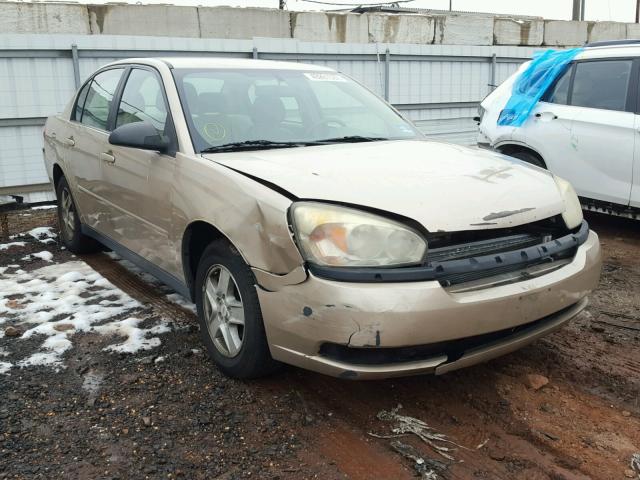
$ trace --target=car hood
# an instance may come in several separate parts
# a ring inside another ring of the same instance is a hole
[[[345,144],[203,155],[208,159],[287,191],[298,199],[323,200],[373,208],[411,218],[420,223],[429,231],[456,231],[508,227],[532,222],[562,213],[565,207],[552,175],[541,169],[493,152],[432,141],[408,140]]]

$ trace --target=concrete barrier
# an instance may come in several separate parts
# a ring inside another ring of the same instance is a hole
[[[290,38],[290,12],[274,9],[217,7],[198,7],[201,38],[250,39],[254,37]]]
[[[350,14],[344,14],[317,12],[291,12],[291,37],[304,41],[352,43],[369,43],[368,15]]]
[[[640,38],[640,25],[614,22],[580,22],[556,20],[545,20],[535,17],[503,16],[486,14],[446,13],[413,14],[294,12],[262,8],[198,7],[163,5],[129,5],[119,4],[89,5],[54,3],[36,3],[4,2],[0,0],[0,34],[30,33],[49,34],[83,34],[134,35],[225,39],[280,38],[291,38],[303,41],[343,43],[397,43],[420,44],[537,46],[544,45],[556,47],[579,46],[589,41],[613,40],[627,38]]]
[[[368,36],[370,42],[391,43],[430,44],[434,43],[435,25],[435,17],[424,15],[399,15],[377,14],[368,14]]]
[[[462,45],[493,45],[493,27],[494,21],[492,16],[468,15],[454,15],[440,15],[436,17],[435,35],[435,39],[434,43],[439,44]]]
[[[624,39],[627,38],[627,24],[616,22],[591,22],[588,27],[588,42]]]
[[[91,33],[96,34],[121,35],[129,35],[135,32],[136,35],[157,36],[200,37],[200,30],[197,7],[182,7],[159,5],[89,5],[88,10]]]
[[[626,38],[631,39],[640,39],[640,24],[632,23],[628,23],[630,24],[626,24]]]
[[[0,6],[0,33],[14,33],[19,34],[38,33],[64,34],[69,33],[86,34],[90,33],[87,10],[86,6],[69,4],[43,3],[20,3],[2,2]]]
[[[540,46],[543,42],[544,36],[544,21],[541,19],[530,19],[499,17],[494,18],[493,39],[493,44],[498,45]]]
[[[588,22],[551,20],[545,21],[544,40],[544,45],[553,46],[580,46],[587,42],[588,36]]]

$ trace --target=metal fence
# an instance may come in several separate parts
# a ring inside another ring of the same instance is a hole
[[[350,75],[393,104],[428,136],[466,145],[475,143],[477,128],[472,119],[482,98],[533,54],[534,49],[524,47],[313,43],[287,39],[256,38],[251,40],[202,39],[155,37],[70,35],[0,35],[0,181],[0,194],[22,194],[31,202],[52,199],[43,163],[41,129],[46,117],[62,110],[84,79],[101,66],[116,59],[155,56],[225,56],[301,62],[325,65]]]

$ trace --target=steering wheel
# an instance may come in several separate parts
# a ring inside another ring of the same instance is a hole
[[[308,128],[306,133],[309,134],[315,133],[320,127],[325,126],[329,127],[333,124],[343,127],[347,127],[346,123],[338,118],[334,117],[328,117],[322,119],[318,121]]]

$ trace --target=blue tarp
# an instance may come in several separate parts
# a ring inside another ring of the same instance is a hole
[[[567,50],[549,50],[535,54],[530,64],[514,83],[511,96],[498,119],[498,125],[519,127],[523,125],[534,107],[548,88],[567,68],[576,55],[581,52],[584,48],[578,48]]]

